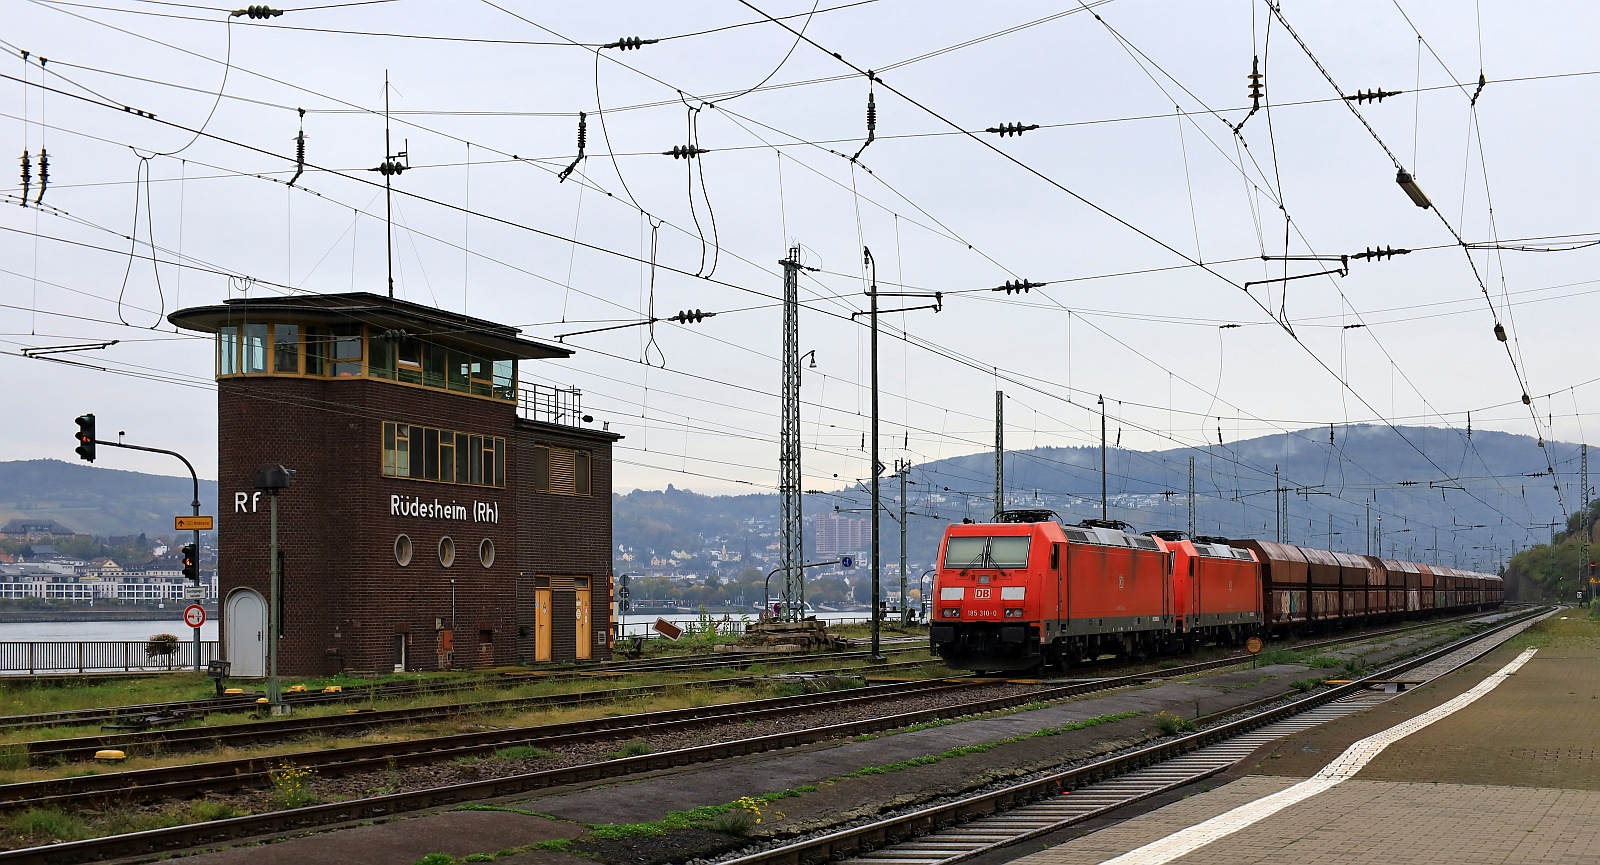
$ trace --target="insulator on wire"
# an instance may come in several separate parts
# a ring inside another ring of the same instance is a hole
[[[1352,101],[1358,103],[1364,103],[1369,101],[1380,102],[1387,97],[1400,95],[1403,91],[1386,91],[1380,88],[1372,91],[1362,90],[1351,96],[1343,97],[1348,101]]]
[[[869,94],[866,112],[867,135],[865,140],[854,156],[850,157],[852,162],[858,161],[860,155],[869,145],[875,141],[875,133],[877,122],[877,112],[875,102],[875,92],[871,85],[876,79],[874,74],[870,69],[868,73],[869,81]]]
[[[244,8],[231,11],[229,17],[245,17],[258,20],[281,16],[284,10],[274,9],[266,5],[251,5]]]
[[[301,127],[296,136],[296,172],[288,183],[289,186],[293,186],[303,173],[305,164],[305,137],[303,129],[303,118],[306,111],[301,107],[299,114],[301,121]]]
[[[48,185],[49,177],[49,164],[47,152],[44,148],[41,148],[39,159],[39,189],[37,197],[35,199],[35,205],[41,204]]]
[[[1264,95],[1264,73],[1260,72],[1260,60],[1259,55],[1254,55],[1252,59],[1252,71],[1247,75],[1248,87],[1248,94],[1252,104],[1251,110],[1236,125],[1232,125],[1231,128],[1235,135],[1239,135],[1243,127],[1261,108],[1261,100]]]
[[[1487,82],[1485,75],[1481,69],[1476,89],[1470,98],[1470,105],[1474,107],[1485,87]]]
[[[31,185],[32,171],[31,155],[28,151],[24,151],[21,157],[21,178],[22,194],[19,204],[22,206],[26,206]]]
[[[1391,258],[1395,255],[1409,254],[1410,249],[1387,247],[1366,248],[1364,252],[1354,254],[1349,257],[1353,259],[1362,259],[1381,260]]]
[[[577,134],[577,154],[573,162],[558,174],[558,182],[562,182],[570,176],[580,162],[585,159],[586,137],[586,112],[580,112]]]
[[[614,48],[625,51],[630,50],[638,50],[642,45],[655,44],[660,40],[656,39],[643,39],[639,37],[623,37],[614,42],[603,45],[602,48]]]
[[[668,320],[681,324],[700,323],[706,318],[713,317],[718,314],[714,312],[704,312],[698,309],[680,311]]]
[[[1033,288],[1043,287],[1043,283],[1034,283],[1024,279],[1022,280],[1008,280],[1002,285],[991,289],[991,291],[1000,292],[1005,292],[1006,294],[1023,293],[1027,293]]]
[[[1508,341],[1507,333],[1502,323],[1497,321],[1494,326],[1493,332],[1497,340],[1503,343]]]
[[[677,145],[670,150],[662,153],[662,155],[667,155],[677,159],[691,159],[710,151],[691,145]]]
[[[1005,123],[998,126],[986,128],[986,132],[999,134],[1002,138],[1010,136],[1020,136],[1022,133],[1040,128],[1038,124],[1025,125],[1018,123]]]

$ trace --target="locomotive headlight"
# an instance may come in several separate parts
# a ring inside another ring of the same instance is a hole
[[[957,618],[961,615],[959,609],[953,608],[947,608],[942,611],[942,616],[945,618]]]
[[[1024,614],[1022,609],[1016,608],[1006,608],[1003,615],[1008,618],[1022,618]]]

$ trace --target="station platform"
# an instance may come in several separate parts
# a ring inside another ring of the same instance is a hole
[[[1123,821],[1037,841],[1051,846],[1016,860],[1027,865],[1313,865],[1317,863],[1392,863],[1454,865],[1600,862],[1600,727],[1600,630],[1582,610],[1562,613],[1474,663],[1438,681],[1401,694],[1370,710],[1267,744],[1222,776],[1188,790],[1178,800]],[[1477,699],[1413,731],[1432,711],[1475,689],[1485,689]]]

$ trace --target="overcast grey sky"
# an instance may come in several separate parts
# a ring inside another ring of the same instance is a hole
[[[1592,3],[1286,2],[1278,19],[1264,2],[936,3],[909,0],[655,3],[385,2],[293,11],[261,23],[197,2],[0,0],[0,135],[13,155],[50,153],[45,207],[18,207],[19,173],[0,181],[0,364],[7,383],[2,458],[71,458],[72,417],[93,410],[103,436],[178,449],[213,477],[217,432],[210,344],[163,322],[175,308],[291,292],[384,291],[383,191],[384,75],[390,76],[394,148],[411,156],[394,198],[396,296],[516,325],[537,339],[638,320],[650,311],[715,310],[715,319],[568,337],[573,359],[525,365],[524,382],[581,387],[588,411],[620,433],[616,488],[680,486],[704,492],[769,491],[776,481],[780,260],[792,242],[805,248],[801,345],[817,359],[803,380],[807,486],[833,488],[866,476],[867,355],[861,246],[871,247],[884,289],[945,292],[943,308],[886,316],[882,348],[884,459],[928,460],[986,449],[993,439],[994,390],[1007,391],[1007,442],[1016,447],[1097,443],[1100,392],[1127,448],[1172,448],[1335,424],[1378,422],[1484,428],[1579,442],[1596,419],[1591,320],[1600,248],[1563,250],[1600,238],[1595,218],[1599,10]],[[1388,261],[1350,260],[1347,274],[1248,286],[1251,281],[1339,268],[1339,262],[1261,262],[1261,255],[1350,255],[1378,245],[1414,250]],[[94,369],[23,359],[21,349],[112,339],[114,348],[67,356]],[[863,69],[879,70],[877,139],[861,153],[869,85]],[[103,451],[99,465],[174,473],[163,460]],[[1396,161],[1415,176],[1437,208],[1419,209],[1396,183]],[[587,157],[565,183],[556,177],[575,157],[577,112],[588,112]],[[1255,56],[1266,73],[1264,108],[1251,116],[1246,84]],[[304,126],[309,167],[291,189],[295,134]],[[1402,94],[1347,107],[1328,78],[1347,94],[1382,88]],[[691,162],[661,155],[692,138],[710,152]],[[1048,284],[1023,295],[987,291],[1017,278]],[[596,46],[633,36],[663,41],[627,51]],[[1041,124],[1017,137],[982,132],[1001,123]],[[1518,248],[1466,253],[1455,238]],[[1492,334],[1497,317],[1510,335],[1510,356]]]

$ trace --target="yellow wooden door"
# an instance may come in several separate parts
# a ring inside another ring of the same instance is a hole
[[[591,599],[591,589],[587,587],[580,587],[575,590],[576,627],[576,643],[575,658],[581,660],[591,659],[592,654]]]
[[[535,661],[547,662],[552,659],[552,593],[550,588],[537,588],[535,592],[536,610],[535,633]]]

